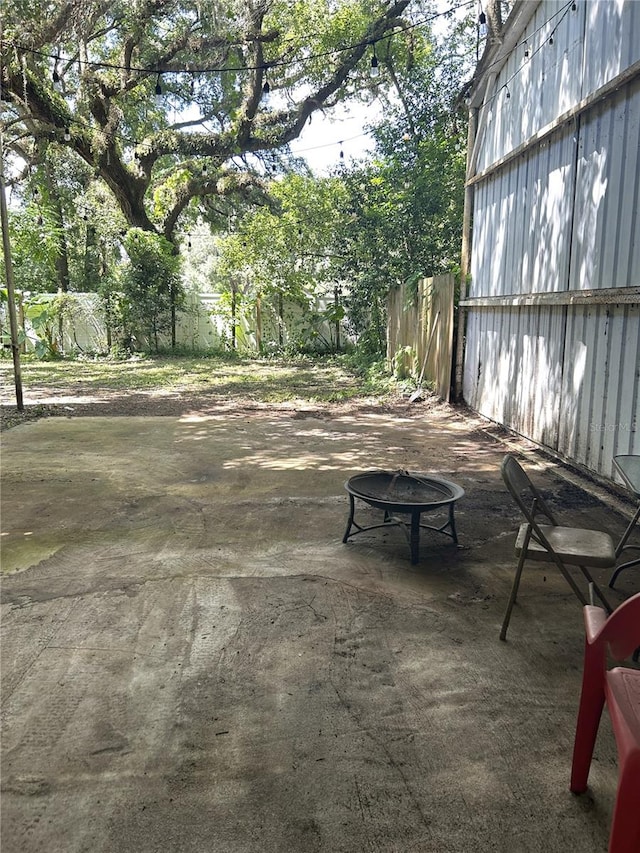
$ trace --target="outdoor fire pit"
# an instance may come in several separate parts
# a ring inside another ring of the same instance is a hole
[[[464,495],[464,490],[456,484],[435,475],[404,471],[374,470],[355,475],[344,484],[350,500],[349,518],[343,540],[345,544],[349,538],[362,532],[392,526],[401,526],[409,541],[412,564],[417,564],[419,557],[420,528],[429,529],[450,536],[457,545],[458,541],[454,517],[454,503]],[[356,498],[384,512],[383,523],[363,527],[354,520]],[[440,527],[421,523],[421,514],[433,511],[447,509],[447,520]],[[411,515],[410,527],[401,519],[396,515]]]

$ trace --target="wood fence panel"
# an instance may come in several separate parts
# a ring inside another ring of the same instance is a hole
[[[447,401],[450,397],[453,345],[455,277],[449,274],[422,279],[418,283],[417,291],[412,296],[405,285],[390,292],[387,301],[387,355],[389,363],[401,374],[408,375],[419,381],[424,366],[423,382],[433,387],[438,396]]]

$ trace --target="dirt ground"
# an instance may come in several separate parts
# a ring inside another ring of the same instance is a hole
[[[626,524],[631,506],[466,412],[434,401],[266,406],[250,401],[141,395],[87,400],[39,391],[40,419],[5,423],[2,457],[2,850],[137,853],[305,853],[527,851],[605,851],[618,770],[609,720],[603,720],[587,794],[577,798],[568,792],[573,730],[580,686],[583,635],[581,608],[564,581],[549,569],[526,569],[507,644],[497,639],[514,569],[513,543],[518,517],[500,479],[499,464],[507,448],[518,450],[564,522],[608,530],[618,538]],[[343,482],[352,474],[372,467],[436,473],[460,484],[466,493],[455,508],[460,544],[423,530],[419,564],[412,565],[401,528],[371,531],[341,543],[349,508]],[[638,589],[631,571],[610,595],[614,605]]]

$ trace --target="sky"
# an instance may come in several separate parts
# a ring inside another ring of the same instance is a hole
[[[367,106],[360,104],[340,105],[333,110],[330,117],[318,112],[314,113],[311,124],[307,123],[300,137],[289,145],[295,155],[303,157],[317,176],[325,175],[342,163],[349,167],[354,161],[365,157],[374,150],[374,140],[365,133],[365,126],[380,115],[381,110],[377,103]],[[345,158],[339,157],[342,149]]]

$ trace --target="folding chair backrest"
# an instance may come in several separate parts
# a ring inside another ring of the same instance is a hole
[[[539,492],[515,457],[508,453],[503,460],[501,467],[502,477],[510,493],[530,524],[536,525],[536,515],[544,515],[553,525],[557,524],[556,520]]]

